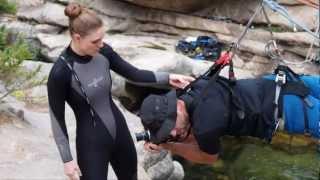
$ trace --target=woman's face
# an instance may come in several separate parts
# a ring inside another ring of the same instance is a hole
[[[82,36],[79,34],[75,33],[72,35],[72,39],[75,43],[83,55],[88,55],[92,56],[96,55],[103,46],[103,39],[105,35],[105,29],[102,27],[99,28],[91,31],[87,34],[88,35]]]

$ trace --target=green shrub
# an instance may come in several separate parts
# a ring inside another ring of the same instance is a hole
[[[2,79],[7,75],[16,73],[19,69],[19,68],[23,61],[24,60],[28,59],[32,59],[33,56],[29,49],[27,44],[25,43],[21,37],[18,37],[16,41],[12,42],[8,42],[8,37],[10,33],[3,27],[1,27],[0,30],[0,79]]]
[[[0,51],[3,51],[7,43],[6,37],[7,37],[8,32],[5,28],[4,26],[0,28]]]
[[[0,13],[6,13],[15,14],[17,10],[16,5],[15,3],[11,3],[6,0],[0,0]]]
[[[38,66],[34,71],[30,72],[24,70],[21,66],[24,60],[32,59],[36,56],[31,52],[29,47],[27,43],[23,39],[23,38],[17,35],[14,35],[8,31],[5,27],[1,27],[0,30],[0,80],[5,83],[5,86],[7,91],[4,95],[0,96],[0,101],[4,97],[13,92],[18,90],[32,87],[43,83],[46,79],[36,80],[34,78],[40,70],[41,66]]]

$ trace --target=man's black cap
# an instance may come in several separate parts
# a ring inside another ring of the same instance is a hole
[[[149,95],[143,102],[140,111],[140,117],[145,128],[150,131],[150,141],[157,144],[164,142],[169,136],[171,131],[175,126],[177,114],[177,101],[176,92],[177,91],[173,90],[164,95]]]

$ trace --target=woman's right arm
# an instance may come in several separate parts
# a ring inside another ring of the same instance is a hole
[[[49,75],[48,82],[47,81],[48,97],[51,122],[52,132],[63,162],[65,163],[73,160],[70,149],[67,130],[65,120],[65,103],[66,97],[70,87],[70,80],[71,74],[64,63],[64,62],[58,60],[58,61],[53,67]]]
[[[81,175],[81,173],[77,163],[73,160],[70,148],[69,143],[68,135],[65,120],[65,103],[67,94],[70,89],[71,73],[66,67],[66,64],[60,60],[53,66],[53,67],[50,73],[47,84],[48,94],[49,106],[51,121],[51,125],[53,136],[57,145],[60,155],[64,164],[64,173],[68,176],[70,180],[79,180]]]

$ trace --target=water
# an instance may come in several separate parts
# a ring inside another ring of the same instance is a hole
[[[186,176],[185,177],[186,180],[320,180],[320,154],[316,150],[316,145],[311,141],[306,138],[294,139],[281,135],[276,137],[272,146],[259,140],[246,138],[242,139],[228,138],[224,138],[223,142],[223,151],[221,155],[221,159],[213,165],[197,165],[179,158],[174,157],[183,164]]]

